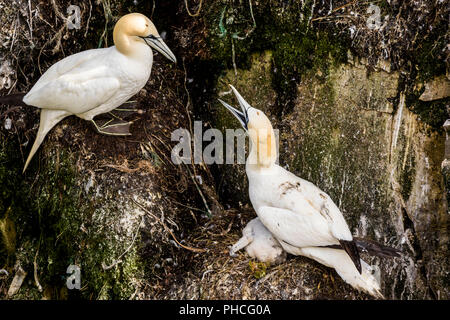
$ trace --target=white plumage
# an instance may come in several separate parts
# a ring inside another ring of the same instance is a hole
[[[277,149],[275,137],[270,121],[262,111],[252,107],[246,102],[233,86],[231,87],[241,107],[242,112],[220,100],[222,104],[232,112],[248,132],[250,139],[250,151],[246,163],[246,171],[249,183],[249,194],[251,202],[261,222],[278,241],[286,251],[294,254],[307,256],[335,269],[348,282],[358,289],[362,289],[376,296],[380,296],[379,289],[370,276],[368,266],[360,260],[359,253],[348,226],[341,212],[328,195],[310,182],[298,177],[276,164],[277,154]],[[340,245],[344,250],[319,247]]]
[[[284,262],[286,258],[286,254],[277,239],[275,239],[271,233],[267,230],[258,218],[255,218],[248,223],[242,232],[243,236],[230,248],[230,255],[233,256],[237,252],[243,248],[245,248],[250,257],[254,258],[262,262],[273,264]]]
[[[70,115],[75,115],[83,119],[93,121],[99,132],[107,134],[119,134],[98,127],[93,120],[96,115],[109,112],[121,105],[138,92],[146,83],[150,76],[153,59],[152,47],[171,60],[176,62],[175,56],[160,38],[158,33],[152,22],[142,14],[133,13],[124,16],[117,23],[114,30],[114,47],[88,50],[66,57],[49,68],[25,96],[22,101],[29,105],[41,108],[40,125],[35,142],[24,167],[24,171],[40,145],[51,128],[64,118]]]
[[[271,264],[284,262],[286,257],[286,252],[295,255],[305,256],[335,270],[344,281],[359,290],[370,294],[378,298],[384,298],[381,293],[379,280],[375,275],[375,268],[361,260],[362,268],[361,275],[357,270],[347,253],[343,250],[339,249],[312,247],[308,247],[302,248],[291,246],[285,243],[278,241],[262,223],[259,218],[253,218],[246,226],[243,230],[243,237],[231,247],[230,255],[235,255],[235,253],[244,248],[250,257],[254,258],[262,262]]]

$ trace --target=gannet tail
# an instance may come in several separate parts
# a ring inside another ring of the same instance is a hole
[[[319,247],[309,247],[305,248],[301,248],[301,254],[329,267],[334,268],[342,279],[353,287],[361,291],[363,291],[377,298],[384,299],[384,296],[382,295],[379,282],[373,274],[374,272],[373,268],[362,260],[361,261],[361,273],[359,273],[349,255],[344,250]]]
[[[14,94],[2,96],[0,96],[0,105],[21,106],[28,106],[23,100],[23,99],[25,95],[24,93],[17,93],[19,94]]]
[[[66,117],[70,115],[67,111],[57,110],[41,109],[39,129],[35,140],[31,150],[25,164],[23,171],[24,173],[33,156],[36,152],[43,141],[48,132],[59,122]]]
[[[339,244],[340,243],[342,247],[352,260],[355,265],[355,266],[359,273],[361,273],[362,272],[361,261],[358,249],[354,240],[349,241],[343,240],[339,240]]]
[[[366,252],[370,255],[379,257],[386,258],[400,257],[402,252],[401,250],[391,247],[383,245],[373,240],[360,238],[358,237],[353,237],[353,239],[356,244],[357,248],[359,252]],[[343,249],[342,245],[329,245],[324,247],[328,248],[339,249]]]
[[[359,250],[367,251],[370,255],[373,255],[381,257],[386,258],[400,257],[401,250],[386,246],[379,243],[373,240],[366,239],[355,237],[354,236],[354,240]]]

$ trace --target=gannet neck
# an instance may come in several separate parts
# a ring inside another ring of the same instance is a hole
[[[147,56],[152,53],[151,49],[147,46],[142,38],[151,34],[159,35],[152,22],[144,15],[137,13],[130,13],[119,19],[114,28],[113,35],[114,44],[119,52],[129,57],[137,57],[141,58]]]
[[[152,50],[149,46],[144,43],[124,34],[119,34],[114,37],[115,46],[117,50],[122,54],[129,58],[132,58],[136,60],[147,61],[149,59],[153,59],[153,54]]]
[[[247,167],[258,170],[270,169],[275,165],[277,158],[277,153],[276,138],[271,124],[268,118],[260,111],[259,111],[263,117],[257,118],[257,121],[250,121],[248,124],[248,129],[250,140],[250,152],[247,161]]]

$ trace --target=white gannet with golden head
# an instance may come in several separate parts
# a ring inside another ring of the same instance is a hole
[[[315,248],[311,250],[324,250],[320,247],[339,245],[345,251],[326,248],[326,252],[321,258],[322,264],[333,265],[333,261],[337,260],[344,264],[338,267],[344,269],[353,274],[362,274],[363,270],[359,253],[349,228],[340,210],[327,194],[310,182],[300,178],[276,164],[277,156],[277,149],[276,140],[270,120],[263,112],[249,105],[234,87],[230,85],[240,104],[242,111],[236,109],[222,100],[218,99],[239,121],[248,132],[250,140],[250,152],[246,162],[246,171],[249,183],[249,196],[252,204],[261,222],[280,243],[284,247],[289,248],[288,252],[295,252],[294,248]],[[342,254],[349,258],[343,258]]]
[[[87,50],[67,57],[52,65],[40,78],[32,88],[23,98],[24,103],[41,109],[39,129],[34,143],[24,167],[24,171],[48,132],[60,121],[67,116],[74,115],[92,122],[100,133],[112,135],[129,135],[128,129],[129,123],[122,123],[106,126],[99,126],[94,122],[94,117],[99,114],[109,112],[121,105],[143,88],[150,76],[153,60],[152,47],[171,61],[176,62],[175,56],[163,41],[154,25],[145,15],[137,13],[130,13],[120,18],[116,24],[113,33],[114,47]],[[8,101],[7,97],[1,97],[0,102]]]

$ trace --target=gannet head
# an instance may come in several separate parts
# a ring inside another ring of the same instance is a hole
[[[252,149],[249,157],[247,163],[254,161],[256,163],[250,163],[266,167],[276,162],[277,155],[276,140],[273,128],[269,119],[262,111],[253,107],[245,101],[245,100],[235,88],[231,84],[230,86],[236,96],[242,111],[240,111],[220,99],[219,100],[239,121],[245,130],[247,130],[252,144]]]
[[[159,52],[171,61],[176,63],[176,57],[164,42],[160,36],[155,26],[145,15],[138,13],[130,13],[120,18],[114,27],[113,36],[114,42],[117,50],[126,55],[131,55],[136,48],[135,43],[144,43]]]

